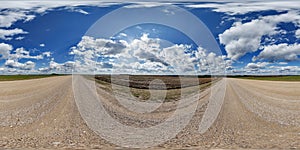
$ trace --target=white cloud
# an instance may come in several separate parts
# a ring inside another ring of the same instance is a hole
[[[16,28],[14,29],[0,29],[0,39],[2,39],[7,40],[12,38],[12,36],[22,34],[26,34],[29,32],[26,32],[21,29]]]
[[[244,68],[249,69],[256,70],[265,68],[266,66],[270,64],[271,63],[265,62],[258,62],[256,63],[248,63],[246,67]]]
[[[277,61],[283,60],[286,61],[293,61],[298,60],[298,56],[300,55],[300,44],[294,44],[290,45],[286,43],[282,43],[284,44],[274,45],[265,46],[263,50],[258,56],[253,58],[254,62],[256,60],[260,60]]]
[[[8,58],[8,57],[10,53],[10,51],[14,48],[10,45],[5,43],[0,43],[0,59],[4,59]]]
[[[14,23],[17,21],[21,20],[25,21],[29,21],[33,19],[36,16],[28,14],[28,11],[20,10],[7,10],[5,11],[1,11],[0,14],[0,27],[9,27]],[[5,5],[4,3],[3,5]]]
[[[232,68],[232,61],[227,59],[226,60],[226,56],[219,56],[212,52],[208,52],[204,49],[200,47],[199,46],[197,50],[195,53],[197,59],[195,60],[198,64],[199,70],[200,72],[217,73],[221,71],[221,74],[224,74],[225,69],[229,69]]]
[[[2,1],[0,6],[0,10],[2,10],[0,13],[0,27],[11,27],[14,22],[18,21],[22,21],[26,22],[31,20],[35,18],[35,13],[39,13],[40,14],[45,13],[49,10],[60,7],[64,7],[61,9],[67,9],[71,11],[78,12],[83,14],[87,14],[89,13],[85,11],[75,7],[80,6],[91,6],[104,7],[116,4],[117,3],[112,3],[108,1],[107,2],[101,1],[102,2],[96,1],[45,1]]]
[[[156,2],[138,2],[136,0],[133,4],[125,6],[127,8],[149,8],[156,7],[164,5],[169,5],[172,3],[162,3],[158,1]]]
[[[43,52],[42,55],[46,57],[50,57],[51,56],[51,52],[47,51],[49,52]]]
[[[125,41],[116,41],[104,39],[97,39],[96,38],[84,36],[77,46],[72,48],[70,54],[75,55],[75,69],[80,72],[97,71],[116,71],[120,73],[176,73],[176,74],[208,71],[212,72],[218,69],[225,69],[226,63],[230,64],[230,61],[225,62],[225,56],[218,56],[213,53],[210,53],[200,47],[196,50],[192,50],[190,45],[176,44],[166,47],[160,47],[163,40],[156,38],[149,38],[147,34],[143,34],[140,38],[132,40],[129,44]]]
[[[44,57],[50,57],[52,53],[48,52],[44,52],[38,55],[34,55],[30,54],[30,52],[22,47],[17,49],[13,50],[13,47],[11,45],[3,43],[0,43],[0,55],[2,55],[2,57],[0,57],[0,59],[4,59],[5,61],[4,65],[5,67],[2,71],[2,72],[10,74],[23,73],[36,73],[35,67],[36,63],[32,61],[20,62],[20,60],[25,59],[33,59],[37,60],[44,59]]]
[[[284,67],[280,67],[280,71],[283,72],[290,72],[288,73],[293,72],[299,72],[300,71],[300,67],[298,66],[286,66]]]
[[[256,51],[260,48],[261,44],[262,37],[265,35],[269,35],[268,36],[276,34],[281,32],[277,29],[277,24],[283,22],[292,22],[297,25],[300,25],[300,15],[294,12],[289,12],[284,14],[278,15],[274,15],[262,17],[243,24],[239,22],[235,23],[234,26],[229,29],[228,29],[223,33],[219,35],[220,43],[225,45],[225,49],[228,55],[228,57],[234,60],[237,60],[243,56],[247,53],[255,52]]]
[[[234,60],[238,60],[241,57],[250,52],[255,52],[259,48],[261,40],[261,37],[266,34],[270,34],[274,31],[274,27],[264,21],[260,20],[254,20],[245,24],[237,23],[234,26],[227,30],[223,33],[219,35],[220,42],[225,45],[225,50],[227,51],[228,57]]]
[[[36,12],[42,13],[46,10],[59,7],[66,7],[68,8],[80,6],[92,6],[105,7],[113,5],[122,3],[122,1],[115,1],[113,2],[109,0],[95,1],[58,1],[55,0],[51,1],[5,1],[1,3],[4,4],[0,6],[0,9],[15,9],[34,10],[40,10]]]
[[[287,65],[289,63],[285,62],[280,62],[277,64],[282,65]]]
[[[42,43],[38,46],[42,47],[45,47],[45,44]]]
[[[177,45],[177,44],[170,47],[164,48],[160,53],[161,60],[165,62],[165,64],[169,64],[171,66],[179,73],[190,72],[195,71],[193,60],[194,59],[191,59],[190,55],[185,53],[185,50],[190,48],[186,45]]]
[[[86,15],[90,14],[88,12],[83,10],[84,9],[80,9],[75,7],[66,6],[68,7],[65,8],[72,12],[76,12]]]
[[[299,38],[300,40],[300,29],[299,29],[297,30],[296,30],[295,34],[296,38]]]
[[[71,61],[69,61],[62,63],[58,63],[53,60],[52,59],[49,63],[49,67],[43,67],[38,69],[38,71],[42,72],[43,73],[72,73],[72,69],[74,68],[75,62]]]
[[[26,37],[18,36],[20,37],[15,38],[15,40],[22,40]]]
[[[221,3],[214,3],[194,4],[190,4],[186,5],[186,7],[193,8],[211,8],[216,12],[221,12],[226,13],[230,15],[245,14],[252,12],[264,11],[269,10],[284,11],[295,10],[299,10],[300,8],[300,2],[298,1],[293,0],[279,1],[254,1],[250,0],[240,1],[234,1],[230,0],[232,1],[218,1]]]
[[[127,34],[124,33],[120,33],[120,36],[127,37]]]
[[[270,23],[271,24],[276,25],[281,22],[291,22],[295,24],[296,26],[300,26],[300,15],[298,11],[290,11],[288,12],[283,14],[277,15],[273,15],[262,17],[259,19],[265,20],[265,21]]]
[[[77,7],[80,6],[90,6],[105,7],[118,4],[127,3],[131,3],[131,5],[125,6],[129,8],[146,7],[155,7],[163,5],[172,4],[179,4],[184,1],[172,1],[172,3],[168,3],[161,1],[150,2],[128,1],[121,1],[123,0],[113,1],[106,0],[98,1],[53,1],[5,1],[1,2],[0,9],[4,10],[8,10],[0,13],[0,27],[10,27],[14,22],[22,20],[27,21],[31,20],[35,17],[34,13],[44,13],[52,9],[60,7],[64,7],[66,9],[84,14],[89,14],[89,13]],[[299,2],[294,1],[290,0],[286,1],[266,1],[262,2],[254,1],[223,1],[221,0],[220,3],[191,4],[187,4],[186,7],[197,8],[213,8],[214,11],[220,12],[224,12],[228,14],[244,14],[249,12],[267,10],[276,10],[280,11],[289,10],[299,10]],[[191,1],[185,1],[187,2],[191,3]]]
[[[88,12],[81,9],[75,9],[75,12],[78,12],[82,14],[86,15],[90,14]]]
[[[31,61],[28,61],[24,63],[21,63],[15,60],[12,60],[8,59],[5,63],[5,65],[6,67],[18,69],[23,70],[33,70],[35,66],[35,63]]]
[[[229,72],[229,74],[238,75],[299,75],[300,69],[300,67],[298,66],[289,66],[288,63],[283,62],[285,63],[280,62],[280,63],[261,62],[260,62],[255,62],[257,63],[248,63],[245,67],[234,69]],[[283,65],[288,65],[286,66],[281,66]]]
[[[76,47],[72,47],[71,50],[70,54],[75,56],[76,69],[80,69],[77,71],[86,72],[90,72],[94,71],[95,65],[100,65],[99,64],[97,64],[97,60],[100,56],[104,56],[108,58],[107,59],[115,58],[119,57],[122,51],[124,51],[127,46],[127,42],[123,41],[115,41],[107,39],[96,39],[92,37],[84,36],[80,42],[78,43]],[[101,63],[99,68],[102,66]]]
[[[51,60],[49,67],[50,65],[50,69],[53,70],[64,72],[66,72],[71,71],[71,70],[74,66],[74,62],[70,61],[64,62],[66,63],[60,63],[62,64],[52,61]]]
[[[11,59],[34,59],[39,60],[44,58],[44,56],[49,57],[50,57],[50,52],[45,52],[41,54],[37,55],[31,55],[30,52],[22,47],[21,48],[17,48],[15,51],[15,53],[10,54],[9,57]]]

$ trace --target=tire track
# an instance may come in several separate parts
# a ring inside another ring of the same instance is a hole
[[[215,88],[216,91],[211,93],[210,89],[200,92],[197,109],[194,115],[187,126],[180,131],[176,136],[168,141],[153,148],[154,149],[174,148],[207,149],[215,148],[226,149],[239,149],[243,148],[254,149],[295,149],[300,148],[300,135],[299,118],[300,106],[298,101],[300,96],[300,84],[295,82],[290,84],[286,82],[269,82],[248,80],[232,79],[226,79],[226,91],[223,104],[220,105],[221,113],[215,117],[217,118],[203,135],[199,131],[199,126],[209,105],[209,101],[210,97],[219,97],[218,92],[225,89]],[[69,76],[58,77],[21,81],[0,82],[0,120],[0,148],[45,148],[49,149],[66,148],[73,149],[77,148],[86,149],[96,148],[105,149],[118,147],[103,139],[90,129],[82,118],[79,112],[75,102],[72,86],[72,78]],[[96,87],[97,91],[95,95],[84,95],[83,99],[88,100],[90,96],[97,96],[101,97],[101,101],[108,113],[121,123],[127,125],[135,127],[149,127],[157,125],[164,121],[177,109],[181,111],[186,111],[190,105],[196,105],[196,101],[188,101],[181,107],[177,107],[177,102],[169,102],[164,104],[158,109],[152,113],[142,115],[131,112],[120,106],[111,94]],[[84,90],[90,90],[92,84],[82,85]],[[90,109],[97,108],[94,104],[88,104]],[[80,104],[85,105],[87,101],[82,101]],[[99,117],[91,114],[86,114],[92,117]],[[133,130],[129,134],[136,134]],[[80,90],[74,92],[84,92]],[[218,95],[211,95],[215,93]],[[189,95],[192,97],[196,95]]]
[[[234,80],[230,79],[231,81],[230,83],[232,88],[233,88],[236,93],[241,101],[247,108],[247,109],[256,114],[264,119],[272,122],[276,122],[280,124],[287,125],[292,125],[300,127],[300,101],[291,100],[289,105],[287,104],[283,106],[276,106],[276,103],[278,103],[278,98],[274,98],[269,96],[265,96],[262,94],[257,93],[253,92],[246,87]],[[285,104],[288,100],[284,99]],[[283,105],[282,101],[280,104]]]

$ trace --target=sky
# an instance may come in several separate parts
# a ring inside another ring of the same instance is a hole
[[[27,74],[74,73],[94,73],[101,74],[118,73],[141,74],[193,74],[202,75],[217,74],[240,75],[300,75],[300,2],[291,0],[279,1],[265,1],[253,0],[237,1],[233,0],[225,1],[175,1],[169,2],[157,1],[153,2],[127,1],[109,1],[104,1],[41,1],[1,1],[0,12],[0,74]]]

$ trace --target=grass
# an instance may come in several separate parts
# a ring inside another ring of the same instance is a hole
[[[58,75],[54,75],[53,74],[49,75],[0,75],[0,81],[8,81],[21,80],[36,79],[48,77],[56,76]]]
[[[244,77],[235,77],[237,78],[246,79],[261,80],[276,81],[300,81],[300,76],[248,76]]]

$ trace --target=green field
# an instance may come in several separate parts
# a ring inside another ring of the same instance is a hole
[[[300,81],[300,76],[247,76],[243,77],[234,77],[237,78],[246,79],[261,80],[277,81]]]
[[[7,81],[22,80],[35,79],[49,77],[56,76],[58,75],[0,75],[0,81]]]

